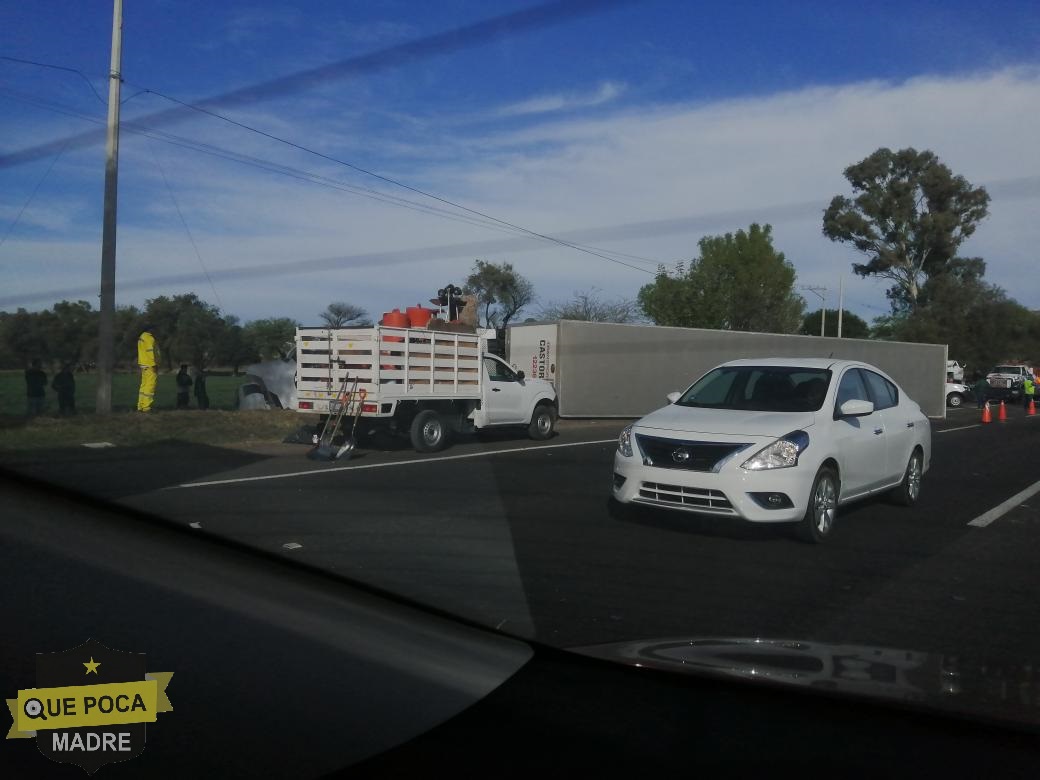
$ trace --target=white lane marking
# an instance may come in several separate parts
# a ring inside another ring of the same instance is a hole
[[[975,527],[985,527],[999,518],[1034,495],[1040,492],[1040,480],[1032,485],[999,505],[970,521],[967,525]]]
[[[287,550],[293,550],[300,549],[304,546],[296,542],[289,542],[282,545],[283,548]]]
[[[981,427],[981,424],[976,424],[954,428],[933,431],[938,434],[969,429],[974,428]]]
[[[173,487],[175,488],[191,488],[288,478],[332,473],[346,471],[404,466],[427,463],[433,463],[505,454],[598,444],[616,443],[617,437],[611,439],[565,443],[552,445],[531,446],[458,455],[427,458],[324,469],[314,469],[305,471],[200,482],[185,483]]]

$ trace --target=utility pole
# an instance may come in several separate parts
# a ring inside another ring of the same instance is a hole
[[[826,312],[825,305],[826,299],[824,294],[829,290],[824,287],[804,286],[801,288],[810,291],[817,295],[821,300],[821,330],[820,335],[822,338],[825,334],[825,318]]]
[[[121,74],[122,0],[114,0],[107,131],[101,271],[98,355],[98,381],[96,397],[96,413],[107,414],[111,413],[112,379],[114,359],[115,275],[116,251],[116,226]]]
[[[844,296],[844,278],[842,275],[839,282],[839,305],[838,312],[837,335],[838,339],[842,337],[843,304]]]

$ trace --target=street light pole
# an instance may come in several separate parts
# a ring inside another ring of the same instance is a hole
[[[825,317],[826,313],[825,304],[826,299],[824,294],[829,290],[824,287],[803,286],[803,288],[816,294],[821,300],[821,331],[820,335],[822,338],[825,334]]]
[[[112,377],[114,358],[115,276],[116,248],[116,229],[121,73],[122,5],[122,0],[114,0],[108,110],[101,269],[98,357],[98,380],[96,398],[96,413],[107,414],[111,413]]]
[[[838,312],[837,335],[838,339],[842,337],[843,304],[844,298],[844,278],[842,275],[839,282],[839,305]]]

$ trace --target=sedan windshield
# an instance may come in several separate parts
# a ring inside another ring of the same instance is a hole
[[[684,393],[677,403],[683,406],[735,410],[780,412],[798,412],[817,411],[822,407],[831,378],[831,370],[796,367],[753,366],[719,367],[705,375]]]

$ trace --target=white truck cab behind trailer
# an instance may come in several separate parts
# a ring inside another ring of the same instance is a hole
[[[298,328],[296,333],[297,411],[325,415],[336,409],[337,401],[343,393],[349,415],[360,414],[359,424],[367,431],[380,428],[395,434],[407,435],[418,452],[433,452],[446,447],[453,433],[467,433],[489,428],[513,426],[526,428],[532,439],[547,439],[552,435],[557,415],[556,394],[551,382],[526,378],[523,371],[514,371],[505,361],[487,352],[488,332],[474,334],[377,326],[365,328]]]

